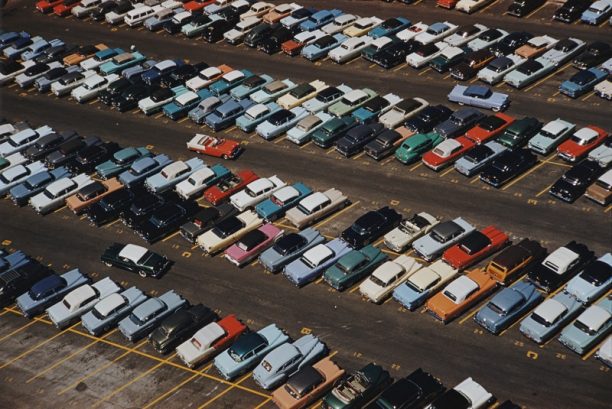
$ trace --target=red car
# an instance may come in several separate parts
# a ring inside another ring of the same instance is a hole
[[[436,6],[443,8],[450,9],[454,9],[459,0],[437,0],[436,2]]]
[[[36,6],[35,6],[37,10],[44,14],[50,13],[56,5],[62,4],[63,0],[50,0],[48,1],[44,0],[36,3]]]
[[[185,11],[189,11],[193,14],[197,13],[201,13],[206,6],[213,4],[216,0],[209,0],[197,1],[193,0],[195,1],[190,1],[184,4],[183,7]]]
[[[220,138],[202,134],[196,134],[191,140],[187,142],[187,148],[192,151],[203,154],[215,157],[220,157],[224,159],[233,159],[237,157],[242,150],[242,147],[240,143],[236,141],[223,138]]]
[[[466,132],[465,136],[476,144],[482,144],[500,134],[507,127],[515,121],[515,118],[502,113],[498,113],[486,117],[482,119],[472,128]]]
[[[454,268],[461,270],[466,268],[504,247],[509,243],[509,237],[503,232],[493,226],[489,226],[480,231],[474,231],[466,236],[455,245],[446,250],[443,254],[442,259]]]
[[[590,151],[605,141],[608,133],[601,128],[590,125],[578,130],[567,140],[558,146],[557,150],[559,157],[570,162],[575,162],[582,158]]]
[[[462,155],[475,146],[474,142],[464,136],[461,136],[455,139],[448,139],[443,141],[432,150],[425,153],[422,157],[422,162],[428,167],[436,171],[437,171],[453,163]]]
[[[205,190],[203,196],[208,202],[216,206],[228,199],[232,195],[242,189],[247,185],[260,177],[251,170],[243,170],[227,179],[220,182],[216,185],[212,186]]]
[[[75,6],[79,5],[81,0],[63,0],[62,2],[57,5],[53,7],[53,13],[58,16],[63,17],[70,15],[72,8],[77,7]]]

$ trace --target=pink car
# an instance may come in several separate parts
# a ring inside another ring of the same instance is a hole
[[[246,234],[242,239],[226,249],[224,253],[226,258],[231,262],[240,267],[248,263],[256,257],[263,251],[269,247],[274,243],[275,239],[283,235],[284,231],[272,224],[268,223],[263,225],[257,229]]]

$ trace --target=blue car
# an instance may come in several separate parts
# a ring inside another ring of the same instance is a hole
[[[259,124],[268,119],[274,113],[281,109],[279,105],[274,102],[270,102],[266,104],[260,104],[254,105],[247,109],[244,114],[236,119],[236,126],[243,131],[249,133],[256,129]]]
[[[580,274],[571,279],[566,286],[564,291],[572,295],[581,302],[586,305],[597,299],[612,287],[612,253],[607,253],[596,260],[592,261],[584,267]]]
[[[411,21],[403,17],[394,17],[386,20],[381,24],[370,31],[367,35],[374,39],[385,36],[389,36],[390,37],[411,25]]]
[[[0,273],[1,273],[10,269],[15,269],[29,262],[29,258],[26,254],[21,251],[17,251],[13,253],[9,254],[4,254],[0,249]]]
[[[251,94],[259,90],[265,86],[273,81],[272,77],[266,74],[260,75],[254,75],[245,80],[239,85],[231,90],[230,93],[231,97],[238,100],[246,98]]]
[[[36,42],[42,40],[42,37],[38,36],[32,37],[26,36],[28,37],[21,37],[5,48],[4,47],[3,53],[7,58],[11,59],[16,58],[22,53],[31,45]]]
[[[579,71],[568,80],[563,81],[559,87],[560,92],[572,98],[576,98],[592,90],[596,84],[606,79],[608,75],[606,71],[600,68],[593,67],[587,70],[583,70]]]
[[[528,311],[543,300],[544,296],[537,289],[533,284],[523,281],[521,281],[510,287],[505,288],[499,292],[484,306],[477,313],[474,318],[476,322],[488,331],[496,335],[511,325]]]
[[[299,24],[299,31],[313,31],[329,23],[339,16],[345,13],[338,9],[332,9],[330,10],[321,10],[313,14],[306,20]]]
[[[191,120],[200,125],[205,123],[206,117],[212,113],[215,109],[229,100],[231,96],[227,95],[215,96],[210,96],[200,101],[197,106],[189,111],[188,115]]]
[[[581,16],[581,21],[587,24],[597,25],[606,19],[612,14],[612,1],[608,0],[598,0],[591,4],[588,9],[583,12]]]
[[[81,317],[82,325],[91,335],[98,336],[106,332],[129,314],[135,308],[147,300],[148,298],[141,290],[135,287],[131,287],[119,293],[114,293],[102,299],[88,312]]]
[[[121,76],[127,79],[131,79],[137,76],[142,76],[146,72],[153,69],[153,68],[159,61],[149,59],[142,63],[125,69],[121,72]]]
[[[235,341],[233,345],[217,356],[214,360],[214,365],[224,378],[230,380],[246,372],[259,363],[260,360],[269,352],[281,345],[289,341],[289,336],[275,324],[271,324],[266,327],[256,332],[248,332],[243,334]]]
[[[161,154],[154,157],[147,157],[139,159],[131,165],[129,169],[120,174],[118,178],[121,183],[127,187],[129,187],[143,181],[147,177],[157,172],[173,161],[165,154]]]
[[[164,104],[163,111],[164,115],[173,120],[177,120],[184,117],[204,99],[212,95],[208,89],[202,89],[197,92],[188,91],[179,95],[171,102],[165,105]]]
[[[249,99],[245,99],[238,101],[231,99],[216,108],[215,110],[205,117],[205,124],[214,131],[220,131],[234,124],[236,119],[246,111],[250,107],[256,103]]]
[[[337,33],[332,36],[328,35],[322,37],[310,44],[304,47],[301,52],[301,55],[305,58],[311,61],[315,61],[319,59],[323,58],[333,49],[337,47],[347,39],[347,37],[341,33]]]
[[[258,204],[255,207],[257,214],[265,220],[270,221],[276,220],[284,215],[287,210],[297,204],[303,198],[312,193],[311,189],[299,181],[291,186],[286,186],[273,193],[269,198]]]
[[[181,181],[188,178],[192,174],[205,166],[204,162],[199,158],[195,157],[185,161],[176,161],[164,167],[161,171],[154,174],[145,180],[145,187],[150,191],[154,193],[161,193],[172,188]]]
[[[23,182],[11,188],[9,192],[9,196],[14,203],[19,206],[23,206],[27,204],[30,198],[41,192],[46,186],[56,180],[73,176],[66,168],[62,166],[50,171],[43,171],[29,177]]]
[[[45,309],[53,304],[60,298],[72,290],[82,285],[90,283],[90,278],[77,268],[69,271],[61,275],[54,274],[47,277],[34,284],[29,291],[19,296],[16,301],[16,305],[22,312],[25,317],[31,318],[45,311]]]
[[[106,75],[113,74],[145,61],[145,56],[137,51],[132,53],[126,53],[120,54],[114,57],[109,61],[102,64],[99,68],[100,73]]]
[[[483,85],[472,85],[468,86],[460,85],[456,85],[448,95],[449,101],[457,103],[461,105],[467,105],[481,108],[490,109],[495,112],[499,112],[504,110],[509,106],[510,102],[509,95],[498,92],[494,92],[491,88]]]
[[[21,38],[29,38],[30,34],[26,32],[22,31],[23,32],[17,32],[11,31],[13,32],[8,32],[0,34],[0,49],[3,49]]]
[[[159,84],[162,76],[169,74],[175,70],[179,67],[185,64],[183,60],[163,60],[141,75],[142,80],[148,85]]]
[[[238,86],[248,78],[254,75],[250,70],[246,69],[238,70],[231,71],[225,74],[218,80],[209,86],[209,91],[214,95],[218,96],[222,94],[227,93],[232,89]]]
[[[110,159],[100,164],[95,167],[96,174],[101,178],[105,180],[117,175],[129,168],[132,163],[141,158],[152,156],[152,153],[145,147],[127,147],[115,152]]]
[[[36,42],[29,46],[27,51],[24,51],[21,55],[21,59],[24,61],[30,60],[35,58],[42,54],[46,50],[52,47],[60,46],[65,45],[63,41],[58,39],[54,39],[49,41],[43,39]]]
[[[353,250],[342,239],[337,238],[329,242],[317,245],[304,252],[301,257],[288,264],[284,267],[283,273],[287,279],[297,286],[301,287],[321,276],[325,270],[333,264],[344,255]]]

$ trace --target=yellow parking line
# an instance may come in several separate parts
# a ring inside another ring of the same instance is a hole
[[[33,320],[24,325],[20,327],[8,334],[0,338],[0,342],[4,341],[5,339],[9,338],[18,333],[22,331],[32,325],[36,323],[38,321]],[[4,313],[9,312],[9,310],[8,310]]]
[[[231,127],[224,132],[225,133],[227,134],[233,131],[238,127],[235,126],[233,126]]]
[[[147,409],[153,406],[167,397],[179,389],[183,386],[199,376],[199,374],[194,374],[169,390],[143,406],[142,409]],[[211,363],[199,372],[204,372],[211,368],[213,364]]]
[[[598,25],[598,27],[602,27],[608,23],[609,19],[606,18],[602,23]]]
[[[470,318],[474,316],[488,301],[491,293],[488,293],[484,300],[480,302],[477,306],[473,307],[472,311],[465,317],[459,321],[460,326],[461,325]]]
[[[557,70],[553,70],[550,74],[546,76],[530,86],[524,89],[525,93],[536,87],[542,83],[556,75],[560,74],[564,71],[569,67],[571,66],[571,63],[567,63],[566,65],[561,68]]]
[[[446,171],[439,175],[439,177],[443,177],[454,170],[454,166],[451,165]]]
[[[545,3],[523,18],[525,18],[526,19],[531,17],[535,14],[542,9],[547,6],[547,3]]]
[[[542,161],[537,165],[533,167],[529,170],[518,177],[502,188],[502,192],[506,190],[527,176],[547,163],[547,160],[543,160],[545,161]]]
[[[372,63],[372,64],[368,66],[368,68],[372,68],[376,66],[377,64],[376,63]]]
[[[451,74],[450,73],[448,74],[447,75],[442,78],[445,79],[445,80],[451,77]]]
[[[177,121],[177,123],[182,123],[188,120],[190,118],[187,116]]]
[[[40,347],[46,344],[64,334],[74,329],[74,328],[81,323],[79,321],[71,326],[65,329],[51,337],[29,349],[1,365],[0,370],[11,364],[17,361],[33,352]]]
[[[395,159],[395,157],[392,153],[390,156],[390,157],[385,160],[381,162],[380,163],[381,166],[383,166],[389,163]]]
[[[309,141],[303,145],[298,148],[300,149],[304,149],[304,148],[312,143],[312,141]]]
[[[30,383],[34,380],[48,372],[57,367],[64,362],[95,345],[99,343],[100,340],[95,340],[74,352],[56,362],[50,366],[43,370],[38,372],[38,373],[27,380],[26,383]],[[103,338],[106,338],[118,330],[116,328],[106,334]]]
[[[53,213],[58,213],[62,211],[67,207],[65,205],[61,207],[52,212]]]
[[[266,405],[266,404],[273,398],[269,397],[267,398],[255,407],[254,409],[259,409]]]
[[[330,148],[326,151],[326,154],[330,154],[331,153],[335,150],[335,146],[334,146]]]
[[[91,105],[96,103],[99,101],[96,99],[91,100],[93,101],[88,102],[88,105]]]
[[[405,63],[401,64],[401,65],[397,67],[392,70],[394,72],[396,72],[404,68],[409,64],[406,63]]]
[[[418,76],[421,76],[426,73],[430,71],[431,69],[431,67],[427,67],[427,68],[419,73]]]
[[[274,144],[278,144],[282,142],[286,139],[286,136],[284,136],[282,137],[277,139],[274,143]]]
[[[422,165],[422,163],[420,160],[416,165],[411,168],[410,167],[410,172],[412,172],[418,168]]]
[[[169,236],[168,236],[161,241],[164,242],[165,242],[174,237],[180,233],[181,232],[177,231],[176,232],[172,234]]]
[[[496,0],[490,4],[479,11],[479,13],[483,13],[484,11],[488,9],[494,5],[498,3],[499,0]]]
[[[162,112],[161,112],[153,117],[156,119],[158,119],[162,117],[163,115],[164,117],[164,113]]]
[[[207,401],[198,407],[198,409],[202,409],[208,406],[215,401],[223,396],[231,390],[238,386],[241,383],[253,375],[250,372],[234,384],[230,386],[223,391]]]
[[[354,287],[349,290],[349,294],[350,292],[351,294],[358,290],[360,286],[360,283],[357,283]]]
[[[498,336],[500,337],[504,335],[505,333],[518,324],[523,321],[523,319],[533,312],[530,310],[528,311],[518,319],[511,325],[500,333],[499,334]]]
[[[364,155],[365,155],[365,151],[363,151],[357,155],[351,159],[356,160],[360,158]]]
[[[360,200],[357,201],[352,203],[348,206],[345,207],[345,208],[338,211],[334,214],[322,221],[318,223],[314,226],[312,227],[319,228],[325,224],[339,216],[341,214],[346,212],[346,211],[360,203]]]
[[[608,206],[604,211],[604,213],[608,213],[611,209],[612,211],[612,205]]]
[[[156,365],[144,372],[137,376],[133,378],[128,382],[117,388],[105,396],[99,399],[97,403],[90,407],[93,409],[97,407],[126,388],[144,377],[148,375],[163,365],[167,361],[171,359],[176,356],[176,352],[173,354],[164,361],[160,362]]]
[[[582,101],[585,101],[595,94],[595,92],[593,91],[591,92],[582,99]]]
[[[551,184],[549,185],[538,193],[535,197],[539,197],[543,194],[547,192],[552,186],[554,184]]]
[[[470,184],[473,184],[479,180],[481,178],[478,176],[474,177],[470,182]]]
[[[319,284],[323,281],[323,277],[320,277],[319,279],[315,281],[315,284]]]
[[[608,338],[605,338],[591,350],[585,355],[582,358],[583,361],[585,361],[589,359],[600,347],[606,340]]]

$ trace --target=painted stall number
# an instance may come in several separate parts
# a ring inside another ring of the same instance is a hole
[[[312,333],[312,329],[307,327],[303,327],[300,332],[304,335],[308,335]]]
[[[528,351],[526,355],[529,358],[533,360],[537,360],[539,355],[537,352],[532,351]]]
[[[354,352],[353,355],[353,356],[358,358],[362,357],[362,353],[358,352]]]
[[[191,257],[191,252],[187,251],[185,251],[182,253],[182,257],[188,258]]]
[[[3,240],[1,244],[4,246],[10,246],[12,243],[12,241],[10,240]]]

